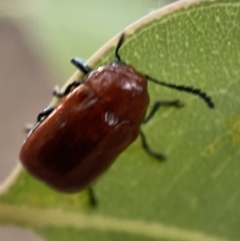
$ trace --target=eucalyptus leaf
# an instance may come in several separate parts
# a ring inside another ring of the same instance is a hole
[[[176,3],[152,13],[125,29],[126,40],[120,51],[121,58],[141,72],[163,81],[180,85],[193,86],[207,92],[212,98],[215,104],[215,109],[209,109],[201,99],[191,94],[175,91],[149,82],[150,106],[157,100],[169,100],[178,99],[184,102],[185,106],[179,109],[173,108],[161,108],[150,122],[142,127],[152,148],[163,152],[167,157],[167,161],[161,163],[150,157],[143,151],[139,140],[129,147],[116,161],[106,173],[99,178],[94,187],[99,204],[97,208],[92,208],[89,204],[89,198],[86,191],[71,195],[62,194],[52,190],[32,177],[19,166],[2,186],[0,192],[0,223],[5,224],[17,225],[31,228],[49,241],[82,240],[158,240],[227,241],[240,240],[240,210],[239,206],[240,200],[240,87],[240,0],[223,0],[211,1],[189,0]],[[87,61],[92,68],[114,61],[114,48],[118,40],[119,34]],[[68,80],[83,78],[78,71]],[[53,99],[52,104],[57,102]]]

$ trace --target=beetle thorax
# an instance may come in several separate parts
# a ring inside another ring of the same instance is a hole
[[[149,102],[149,98],[147,90],[147,82],[145,76],[144,76],[137,72],[130,66],[116,63],[112,63],[111,65],[100,67],[96,70],[91,72],[87,78],[85,84],[89,85],[95,92],[104,103],[108,112],[112,113],[119,118],[128,120],[134,123],[138,124],[142,122],[145,116],[146,110]]]

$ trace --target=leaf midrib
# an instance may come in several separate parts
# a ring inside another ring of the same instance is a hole
[[[157,239],[164,238],[168,240],[200,241],[230,241],[229,239],[225,239],[215,236],[206,234],[200,231],[193,231],[179,228],[155,222],[147,222],[143,220],[121,219],[93,214],[74,213],[66,210],[56,209],[44,209],[32,207],[3,204],[0,204],[0,214],[2,222],[18,223],[25,226],[42,226],[69,227],[74,227],[80,230],[93,229],[101,231],[109,231],[122,232],[137,235],[141,235]]]

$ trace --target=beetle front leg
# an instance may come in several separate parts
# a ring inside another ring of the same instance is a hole
[[[144,119],[143,124],[147,123],[148,121],[152,119],[152,118],[156,113],[159,108],[163,106],[166,106],[171,107],[169,106],[177,107],[179,108],[184,106],[184,105],[181,101],[177,100],[172,100],[174,101],[157,101],[153,104],[152,108],[149,113],[147,117]]]
[[[71,63],[85,74],[87,74],[93,70],[87,65],[85,61],[79,58],[76,57],[72,59],[71,62]]]

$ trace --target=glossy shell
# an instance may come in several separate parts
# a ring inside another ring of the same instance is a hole
[[[31,133],[23,145],[20,154],[20,159],[23,165],[35,176],[56,189],[66,192],[76,192],[86,187],[103,172],[107,169],[118,156],[122,152],[137,138],[141,124],[144,119],[149,100],[146,78],[131,67],[120,63],[114,63],[98,68],[88,74],[83,84],[76,88],[62,100],[52,113]]]

